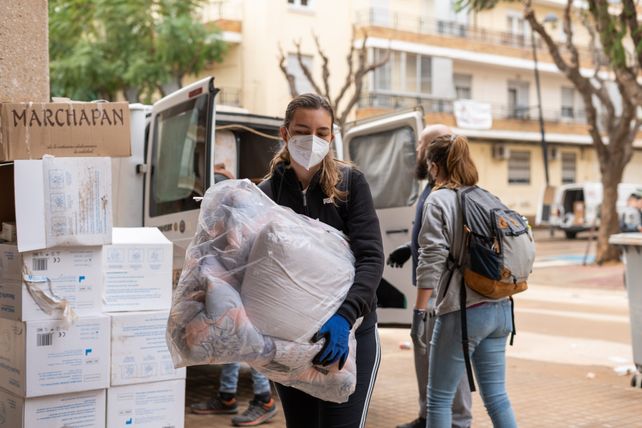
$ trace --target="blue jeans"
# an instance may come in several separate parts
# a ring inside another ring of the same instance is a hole
[[[510,300],[504,300],[497,302],[485,303],[467,310],[469,349],[471,360],[484,404],[494,426],[498,428],[512,428],[517,426],[514,414],[505,387],[505,358],[506,340],[512,329]],[[439,316],[436,321],[431,344],[428,395],[428,428],[451,428],[452,414],[452,404],[457,386],[465,372],[465,366],[461,341],[461,315],[458,311]]]
[[[223,364],[220,376],[219,392],[234,394],[236,394],[240,367],[240,363],[231,363],[227,364]],[[260,395],[270,393],[270,387],[269,380],[263,375],[252,368],[251,373],[253,385],[253,390],[255,395]]]

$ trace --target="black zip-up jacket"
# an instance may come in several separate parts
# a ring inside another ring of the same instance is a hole
[[[381,279],[384,267],[384,257],[378,217],[375,211],[369,187],[363,174],[356,169],[346,166],[341,166],[342,177],[350,176],[341,181],[339,187],[342,190],[350,189],[347,201],[330,202],[319,183],[320,172],[314,175],[305,194],[293,169],[279,164],[268,180],[263,181],[259,186],[263,192],[278,204],[290,208],[297,213],[319,220],[341,231],[346,235],[355,258],[355,278],[344,302],[336,312],[346,318],[352,327],[357,318],[372,314],[375,321],[376,291]],[[363,322],[362,327],[369,323]]]

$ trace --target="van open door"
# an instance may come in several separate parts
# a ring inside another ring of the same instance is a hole
[[[544,189],[538,205],[535,222],[537,226],[552,226],[552,221],[553,213],[555,202],[555,198],[557,187],[551,185],[547,185]]]
[[[416,201],[420,192],[420,183],[415,179],[416,145],[419,133],[423,128],[423,110],[416,110],[376,117],[357,122],[343,134],[343,159],[353,162],[364,174],[369,184],[380,223],[385,257],[397,247],[410,241]],[[383,324],[408,324],[411,320],[412,309],[416,294],[411,279],[412,264],[410,260],[400,269],[386,266],[377,292],[379,322]]]
[[[190,85],[160,100],[153,105],[146,154],[147,171],[145,181],[144,225],[159,228],[174,244],[174,255],[173,266],[175,283],[182,268],[186,248],[195,234],[200,203],[194,198],[202,197],[212,180],[213,168],[207,160],[211,158],[211,151],[213,144],[213,124],[215,120],[215,97],[218,91],[214,86],[214,79],[210,77]]]

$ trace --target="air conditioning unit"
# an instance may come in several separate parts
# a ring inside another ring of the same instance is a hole
[[[557,147],[549,147],[548,150],[548,160],[550,161],[554,161],[558,160],[559,156],[559,151]]]
[[[506,145],[502,144],[493,144],[492,149],[492,158],[494,159],[501,160],[505,160],[509,158],[510,156],[510,152]]]

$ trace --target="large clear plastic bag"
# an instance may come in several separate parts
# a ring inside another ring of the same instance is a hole
[[[345,298],[354,278],[354,258],[343,235],[334,228],[275,204],[248,180],[227,180],[209,188],[202,201],[197,232],[186,252],[185,264],[174,295],[167,330],[167,341],[175,366],[247,362],[274,381],[297,388],[309,394],[328,401],[345,402],[353,391],[356,383],[356,342],[353,329],[350,336],[350,355],[344,368],[314,366],[312,360],[322,347],[322,342],[312,343],[311,338],[336,311]]]

